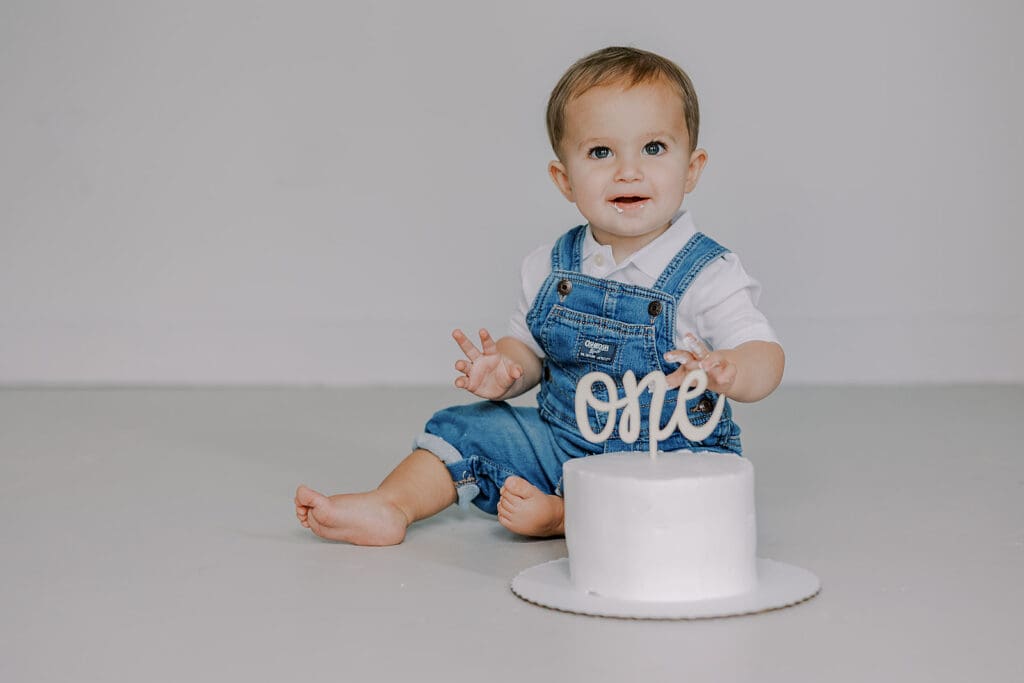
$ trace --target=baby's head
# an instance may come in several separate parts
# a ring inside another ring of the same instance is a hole
[[[556,155],[562,159],[561,147],[566,131],[566,110],[569,102],[597,86],[620,85],[628,88],[640,84],[661,83],[673,89],[680,99],[691,152],[696,149],[699,129],[699,109],[697,96],[690,78],[680,67],[670,60],[654,53],[630,47],[607,47],[581,58],[566,71],[554,88],[549,99],[546,116],[549,139]]]
[[[586,219],[597,242],[611,246],[616,259],[640,249],[668,229],[685,196],[694,189],[708,157],[705,151],[697,148],[699,116],[696,96],[690,79],[675,63],[655,54],[634,48],[608,47],[580,59],[563,75],[551,94],[547,112],[548,133],[557,158],[549,164],[549,174],[564,197],[575,204]]]

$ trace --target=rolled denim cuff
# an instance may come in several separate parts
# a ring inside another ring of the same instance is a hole
[[[413,449],[420,449],[428,451],[435,455],[444,464],[448,467],[450,475],[452,472],[451,466],[456,465],[464,459],[461,453],[452,445],[436,435],[425,432],[414,438]],[[453,477],[453,482],[456,487],[459,508],[467,509],[473,499],[481,493],[475,479],[471,476],[457,480]]]

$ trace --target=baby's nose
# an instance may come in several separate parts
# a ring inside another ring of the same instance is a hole
[[[643,179],[643,174],[642,167],[639,161],[630,159],[623,159],[617,168],[616,180],[625,181],[633,181]]]

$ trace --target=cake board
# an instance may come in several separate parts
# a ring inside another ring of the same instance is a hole
[[[770,611],[794,605],[814,597],[820,590],[820,582],[817,576],[802,568],[768,559],[757,558],[758,586],[753,590],[745,593],[718,598],[695,601],[639,601],[607,597],[581,590],[572,584],[568,557],[527,568],[513,579],[511,589],[517,596],[530,603],[560,611],[593,616],[639,619],[690,620],[744,615]]]

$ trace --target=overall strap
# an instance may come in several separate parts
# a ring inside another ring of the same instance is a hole
[[[702,233],[696,232],[670,262],[652,288],[665,292],[674,294],[677,299],[681,297],[704,267],[717,258],[730,251]]]
[[[575,272],[579,272],[581,268],[582,247],[586,231],[587,225],[580,225],[570,230],[559,238],[552,249],[551,262],[553,271],[564,270]]]

